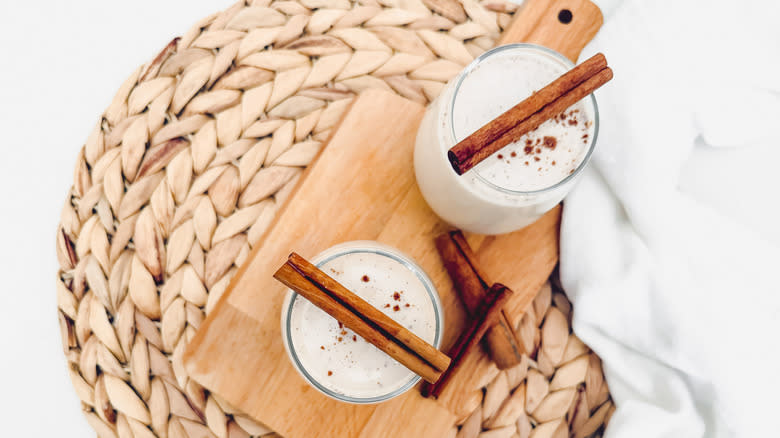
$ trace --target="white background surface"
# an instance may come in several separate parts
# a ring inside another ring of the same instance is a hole
[[[0,4],[0,147],[0,187],[3,193],[0,220],[0,395],[0,437],[82,437],[95,435],[80,412],[80,405],[71,385],[62,351],[56,309],[55,282],[56,277],[55,234],[60,211],[72,181],[73,169],[78,152],[90,131],[122,82],[135,68],[150,59],[174,37],[183,33],[198,19],[229,6],[232,0],[148,0],[114,1],[84,0],[73,2],[50,0],[25,1],[3,0]]]

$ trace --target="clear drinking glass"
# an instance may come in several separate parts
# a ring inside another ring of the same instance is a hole
[[[420,377],[341,325],[334,319],[289,289],[282,307],[281,325],[284,344],[293,365],[306,381],[323,394],[340,401],[358,404],[377,403],[391,399],[407,391],[420,381]],[[372,241],[354,241],[336,245],[315,256],[311,262],[352,291],[435,347],[440,347],[443,331],[443,313],[439,296],[432,282],[419,265],[397,249]]]
[[[428,108],[418,132],[414,155],[414,165],[417,182],[427,203],[445,221],[461,229],[482,234],[500,234],[518,230],[535,221],[562,200],[571,189],[587,164],[595,146],[598,132],[598,111],[595,98],[592,94],[576,104],[584,126],[587,118],[589,134],[572,155],[572,168],[559,179],[532,190],[518,190],[507,184],[495,182],[495,157],[512,146],[507,146],[463,175],[457,175],[447,158],[447,151],[477,128],[486,123],[573,67],[572,62],[557,52],[535,44],[509,44],[490,50],[473,61],[446,86]],[[527,65],[538,65],[539,69],[512,67],[513,63]],[[467,131],[463,128],[467,122],[475,127]]]

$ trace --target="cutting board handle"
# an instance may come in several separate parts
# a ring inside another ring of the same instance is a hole
[[[505,44],[519,42],[535,43],[557,51],[576,63],[580,53],[586,44],[591,41],[603,23],[603,16],[598,6],[588,0],[525,0],[509,27],[503,33],[498,44]]]

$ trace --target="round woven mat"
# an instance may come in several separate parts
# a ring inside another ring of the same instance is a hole
[[[101,437],[245,437],[272,434],[190,379],[180,361],[185,346],[224,291],[237,268],[264,233],[304,167],[311,161],[354,95],[367,88],[383,88],[424,104],[434,98],[446,82],[474,57],[492,46],[517,6],[505,2],[465,0],[262,0],[242,1],[195,24],[187,33],[168,44],[149,64],[134,71],[117,92],[78,156],[72,190],[64,207],[57,235],[58,273],[57,295],[64,350],[75,390],[80,397],[87,420]],[[558,437],[599,435],[613,409],[598,358],[570,332],[570,305],[563,293],[547,285],[517,328],[532,356],[514,369],[493,374],[462,412],[452,437]]]

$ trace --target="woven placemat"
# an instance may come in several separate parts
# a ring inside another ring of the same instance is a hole
[[[517,6],[491,0],[313,0],[279,1],[242,1],[195,24],[187,33],[168,44],[149,64],[138,69],[124,82],[78,155],[73,186],[63,210],[57,235],[59,319],[70,375],[88,421],[101,437],[245,437],[273,434],[188,378],[180,358],[185,346],[224,291],[236,270],[265,232],[272,218],[355,94],[367,88],[383,88],[424,104],[434,99],[447,81],[476,56],[492,46]],[[546,285],[516,329],[532,355],[515,369],[490,374],[482,393],[475,394],[452,435],[462,437],[581,437],[600,434],[613,409],[598,357],[570,333],[571,306],[560,289]]]

